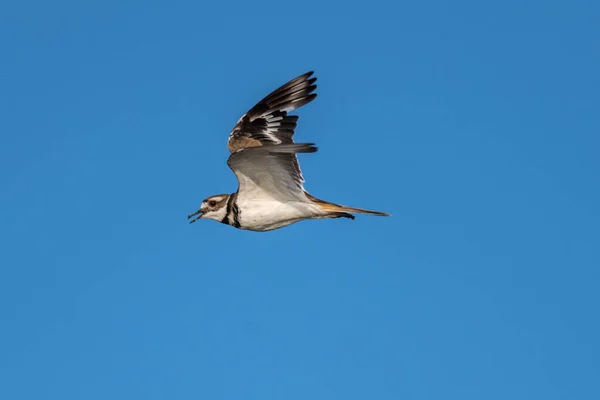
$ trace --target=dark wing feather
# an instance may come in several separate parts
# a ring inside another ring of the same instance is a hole
[[[314,72],[310,71],[290,81],[277,89],[264,98],[240,118],[230,134],[228,143],[228,147],[231,153],[247,148],[267,145],[288,144],[294,143],[292,138],[297,124],[298,116],[289,116],[288,113],[316,99],[317,93],[312,93],[317,87],[315,83],[318,78],[310,78]]]

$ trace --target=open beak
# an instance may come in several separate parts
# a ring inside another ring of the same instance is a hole
[[[190,222],[190,224],[202,218],[203,214],[203,213],[200,209],[192,214],[188,215],[187,219],[188,218],[189,219],[196,216],[196,218],[192,219]]]

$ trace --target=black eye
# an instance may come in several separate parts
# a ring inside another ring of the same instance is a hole
[[[209,202],[209,206],[213,207],[215,206],[217,202],[214,200],[210,200]]]

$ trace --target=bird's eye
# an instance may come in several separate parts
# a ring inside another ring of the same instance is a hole
[[[210,200],[209,202],[209,206],[214,207],[216,205],[216,201],[214,200]]]

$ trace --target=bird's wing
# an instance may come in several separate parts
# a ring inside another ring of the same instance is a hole
[[[250,196],[254,198],[269,198],[283,201],[306,200],[303,184],[304,180],[296,157],[296,153],[312,153],[317,151],[317,147],[310,143],[269,145],[244,149],[230,155],[227,163],[235,174],[239,182],[238,192],[240,196]]]
[[[228,148],[231,153],[247,148],[261,146],[294,143],[292,137],[297,124],[298,116],[288,116],[288,112],[292,111],[310,102],[316,98],[317,94],[312,92],[316,89],[316,77],[311,78],[313,71],[304,74],[288,82],[271,93],[260,101],[240,118],[229,135]]]

